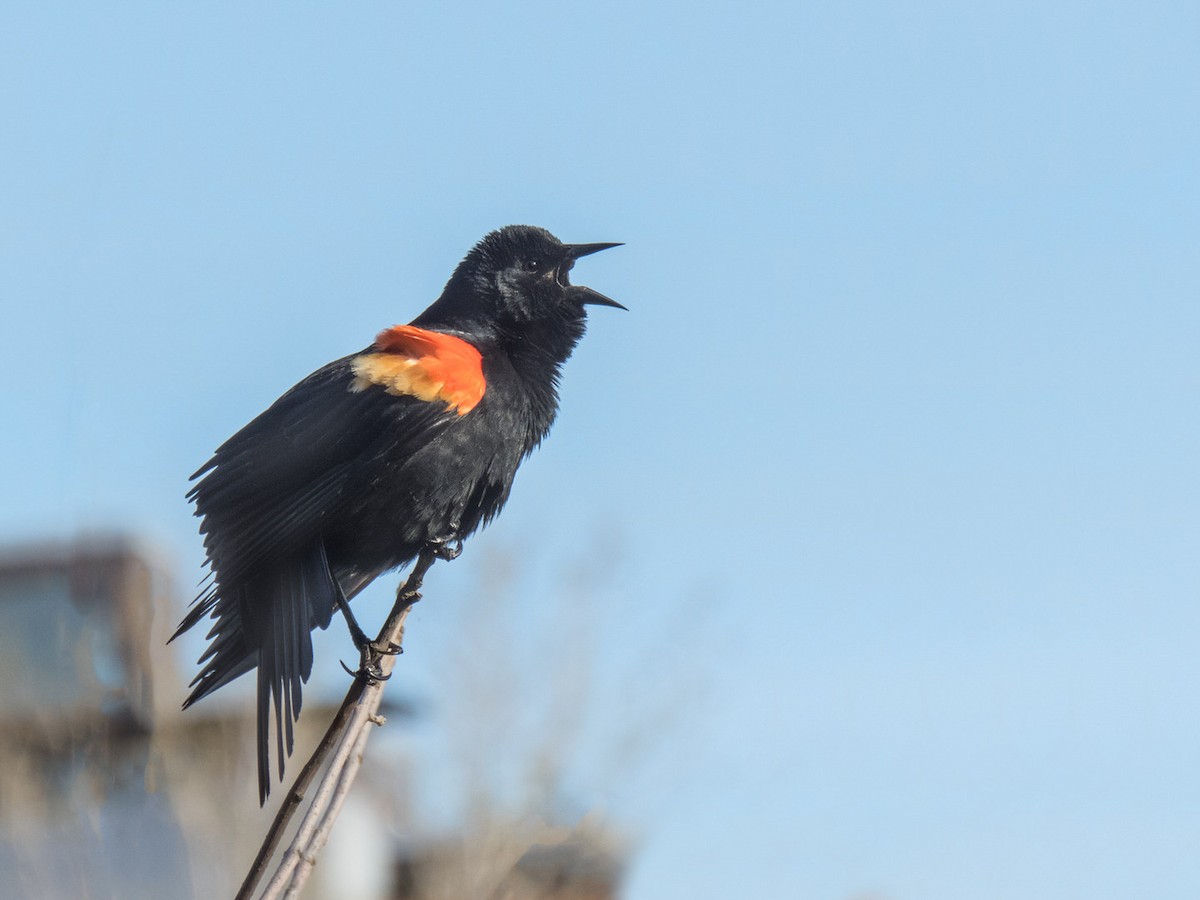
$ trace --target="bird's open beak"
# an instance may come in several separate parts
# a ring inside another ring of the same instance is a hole
[[[571,290],[582,305],[598,305],[612,307],[628,311],[622,304],[586,286],[572,286]],[[572,261],[604,250],[624,245],[619,242],[576,244],[564,245],[567,252],[567,259]]]
[[[574,260],[589,255],[608,249],[624,245],[621,242],[611,243],[571,244],[565,245],[565,249],[569,258]]]
[[[627,307],[612,299],[588,287],[576,285],[570,289],[582,305],[599,305],[612,307],[628,311]]]

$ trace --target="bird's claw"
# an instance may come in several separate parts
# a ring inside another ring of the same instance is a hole
[[[430,550],[436,558],[445,561],[450,561],[455,559],[461,554],[463,547],[463,543],[461,539],[431,541],[429,545]]]
[[[373,642],[368,642],[360,648],[361,656],[360,666],[357,670],[353,670],[342,661],[338,660],[346,672],[353,677],[365,679],[368,683],[375,682],[381,682],[389,680],[392,676],[383,672],[381,663],[384,656],[395,656],[403,652],[403,648],[398,644],[391,642],[382,647]]]
[[[385,644],[381,644],[374,642],[370,642],[360,649],[362,659],[364,664],[384,656],[395,656],[403,653],[403,649],[401,645],[393,642],[389,642]]]

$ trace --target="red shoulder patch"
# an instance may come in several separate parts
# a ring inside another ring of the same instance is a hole
[[[351,361],[355,378],[350,390],[361,391],[372,385],[381,385],[391,394],[413,396],[426,401],[439,400],[446,403],[460,415],[464,415],[476,406],[484,395],[486,388],[480,352],[468,342],[457,337],[408,325],[401,325],[384,330],[376,337],[375,351],[362,354]]]

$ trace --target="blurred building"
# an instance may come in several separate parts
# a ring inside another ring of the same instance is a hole
[[[94,540],[67,545],[11,548],[0,556],[0,792],[0,897],[112,896],[141,889],[160,875],[186,868],[186,848],[164,796],[146,792],[150,737],[159,713],[155,691],[172,692],[163,640],[149,639],[169,611],[164,568],[151,553],[119,540]]]
[[[273,809],[259,810],[256,799],[251,691],[228,690],[182,715],[178,707],[185,693],[172,646],[165,644],[180,613],[166,560],[144,546],[120,539],[98,539],[59,545],[25,546],[0,552],[0,869],[0,900],[50,898],[231,897],[266,831]],[[355,893],[355,900],[429,900],[474,896],[497,900],[606,900],[615,896],[623,858],[603,830],[535,828],[512,822],[434,840],[405,832],[396,818],[394,790],[388,803],[359,802],[334,833],[335,845],[359,847],[360,853],[335,852],[318,867],[304,895],[312,900],[347,896],[345,867],[369,867],[380,873],[373,890]],[[307,701],[298,734],[295,772],[332,716],[333,710]],[[412,775],[392,772],[388,780],[397,785]]]
[[[104,731],[115,741],[123,734],[148,731],[155,718],[152,669],[160,668],[150,656],[165,657],[165,648],[147,643],[155,616],[166,614],[160,567],[151,562],[148,554],[120,541],[90,541],[66,547],[35,547],[12,549],[0,554],[0,613],[5,627],[0,632],[0,674],[5,688],[0,695],[0,716],[27,740],[58,750],[76,733]]]
[[[484,897],[490,900],[615,900],[624,866],[624,848],[609,832],[585,826],[568,829],[558,829],[530,823],[500,822],[489,828],[472,830],[462,837],[417,845],[397,854],[392,897],[396,900],[452,900],[464,897]]]

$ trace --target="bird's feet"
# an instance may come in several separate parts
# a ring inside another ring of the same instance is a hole
[[[367,641],[359,646],[360,654],[360,666],[356,671],[351,669],[343,662],[341,663],[344,670],[355,678],[362,678],[369,683],[389,680],[392,675],[383,673],[382,662],[384,657],[398,655],[404,651],[399,644],[391,643],[381,645],[371,641]]]
[[[461,554],[463,547],[463,541],[459,538],[446,537],[429,541],[426,546],[437,559],[448,561],[454,560]]]

